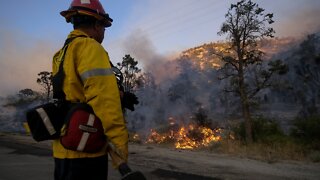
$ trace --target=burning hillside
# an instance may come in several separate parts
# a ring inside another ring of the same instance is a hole
[[[203,69],[210,68],[219,68],[223,63],[218,56],[215,55],[215,53],[226,52],[229,45],[223,42],[211,42],[213,43],[206,44],[186,50],[181,53],[181,57],[185,56],[189,58],[193,63],[196,66],[203,70]],[[278,53],[287,49],[295,40],[292,38],[277,38],[273,39],[265,39],[259,42],[259,46],[258,44],[260,50],[265,53],[265,59],[270,59],[274,55]]]
[[[149,81],[146,86],[138,90],[136,93],[139,98],[140,103],[134,112],[128,112],[128,118],[129,127],[133,132],[140,131],[145,133],[134,136],[142,142],[155,143],[164,143],[169,142],[174,144],[178,147],[187,148],[191,143],[192,147],[199,147],[202,141],[206,142],[206,136],[213,137],[219,137],[219,132],[214,128],[205,129],[206,126],[197,126],[191,123],[195,121],[189,118],[199,113],[198,109],[203,109],[200,119],[205,117],[207,121],[216,123],[221,127],[225,127],[226,119],[231,115],[239,115],[239,105],[237,97],[230,94],[226,95],[223,91],[226,82],[220,81],[218,78],[219,73],[218,68],[223,64],[213,52],[218,52],[225,51],[227,47],[226,43],[216,42],[193,48],[182,52],[180,58],[170,61],[154,61],[151,71]],[[294,39],[283,38],[279,39],[261,41],[261,50],[270,57],[286,49]],[[159,130],[159,127],[164,126],[168,124],[167,119],[171,117],[177,117],[186,120],[173,125],[177,127],[171,129]],[[152,81],[152,79],[159,79],[164,74],[168,77],[164,80],[160,81]],[[160,66],[162,73],[155,71]],[[217,141],[220,138],[211,138]],[[205,135],[205,130],[208,135]]]

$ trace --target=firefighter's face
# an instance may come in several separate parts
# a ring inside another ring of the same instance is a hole
[[[105,27],[102,23],[98,22],[97,22],[95,26],[96,34],[96,40],[100,43],[102,43],[104,38],[105,28]]]

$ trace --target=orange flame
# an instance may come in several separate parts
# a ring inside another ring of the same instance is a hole
[[[146,143],[155,143],[159,144],[171,141],[173,141],[175,145],[175,148],[180,149],[192,149],[202,147],[206,147],[210,145],[210,143],[220,141],[218,140],[221,140],[220,132],[221,134],[221,129],[217,129],[213,130],[209,128],[200,126],[196,126],[192,124],[191,124],[186,127],[184,126],[180,127],[178,131],[170,130],[168,132],[160,134],[155,130],[153,129],[150,130],[151,132],[147,139]]]
[[[166,135],[162,135],[156,132],[156,131],[152,129],[150,130],[151,132],[148,138],[147,139],[146,143],[155,143],[159,144],[164,142],[168,137]]]
[[[205,127],[201,127],[201,126],[196,128],[194,125],[189,125],[188,130],[183,127],[179,130],[177,141],[174,146],[178,149],[192,149],[200,147],[206,147],[210,145],[210,143],[218,141],[222,138],[221,137],[220,135],[221,129],[217,129],[213,130],[209,128]]]
[[[136,140],[140,140],[140,138],[139,133],[138,135],[137,133],[133,135],[133,139]]]

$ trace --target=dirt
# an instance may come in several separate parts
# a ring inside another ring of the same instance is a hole
[[[206,180],[235,179],[316,179],[320,179],[320,163],[316,163],[293,161],[279,161],[272,163],[249,159],[229,156],[230,155],[215,154],[211,152],[203,150],[178,150],[173,148],[154,145],[138,144],[129,144],[129,163],[131,167],[144,173],[148,179],[161,179]],[[10,139],[17,143],[22,143],[45,149],[51,149],[51,141],[37,143],[29,136],[13,134],[0,134],[0,136]]]
[[[320,179],[320,164],[315,163],[297,162],[279,162],[271,164],[266,162],[235,157],[231,157],[226,155],[216,154],[204,151],[179,150],[154,146],[138,145],[130,145],[130,153],[131,161],[141,166],[154,167],[158,169],[170,171],[179,172],[195,175],[200,175],[204,177],[209,177],[217,179]]]

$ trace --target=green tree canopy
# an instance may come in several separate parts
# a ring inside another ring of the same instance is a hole
[[[221,70],[223,74],[220,79],[229,79],[230,81],[229,86],[224,90],[227,92],[231,92],[235,93],[240,97],[242,108],[243,117],[245,121],[246,137],[246,141],[250,144],[252,141],[252,125],[250,111],[251,100],[260,90],[270,86],[269,80],[275,72],[282,74],[286,72],[286,66],[279,60],[270,63],[268,68],[264,67],[262,62],[264,53],[258,48],[258,41],[264,38],[272,38],[274,33],[274,29],[268,26],[268,25],[273,23],[273,13],[265,13],[264,9],[259,7],[257,3],[255,3],[250,0],[242,0],[235,4],[231,4],[230,8],[225,16],[226,20],[222,25],[221,30],[217,33],[220,35],[227,35],[227,41],[230,46],[222,52],[216,53],[225,63]]]
[[[124,91],[131,92],[133,92],[136,88],[140,86],[141,80],[142,78],[141,71],[142,70],[137,67],[138,63],[138,61],[134,61],[136,60],[128,54],[124,56],[122,62],[118,63],[117,62],[117,66],[123,74],[123,81]]]
[[[52,84],[52,74],[51,72],[43,71],[39,73],[38,74],[37,83],[41,85],[45,92],[47,100],[49,100],[53,89]]]

